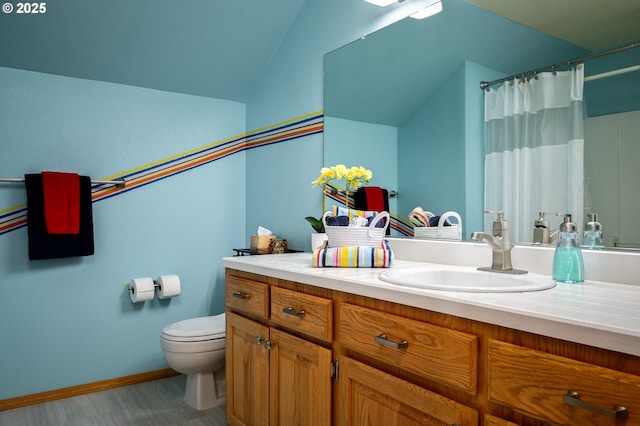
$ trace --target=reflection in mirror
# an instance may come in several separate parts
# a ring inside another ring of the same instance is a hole
[[[437,214],[452,210],[461,214],[464,240],[471,232],[486,229],[484,214],[484,95],[478,84],[587,55],[592,51],[525,26],[461,0],[443,0],[443,12],[424,20],[405,19],[325,55],[325,164],[342,163],[362,164],[375,172],[371,184],[398,190],[398,197],[389,209],[408,224],[407,214],[417,205]],[[596,212],[603,228],[607,247],[640,245],[640,227],[633,226],[640,211],[640,201],[632,187],[640,178],[632,164],[640,159],[640,146],[637,142],[640,102],[640,72],[585,83],[586,122],[585,151],[585,213]],[[585,76],[640,63],[640,48],[590,61],[585,64]],[[519,241],[531,242],[538,211],[530,211],[531,232]],[[549,214],[551,231],[557,228],[561,219]]]

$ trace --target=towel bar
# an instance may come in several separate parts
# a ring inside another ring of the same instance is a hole
[[[107,184],[114,185],[119,188],[125,188],[126,182],[123,178],[119,178],[114,180],[91,180],[91,184]],[[7,182],[12,183],[25,182],[25,178],[0,178],[0,182]]]

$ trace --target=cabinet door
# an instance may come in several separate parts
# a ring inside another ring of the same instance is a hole
[[[269,331],[267,327],[227,311],[226,316],[226,366],[227,420],[230,425],[237,426],[243,425],[250,426],[268,426],[269,392],[269,353],[262,344],[269,338]]]
[[[331,351],[320,346],[272,328],[270,332],[271,349],[270,362],[270,422],[272,426],[288,425],[311,426],[331,426]]]
[[[354,360],[342,356],[339,360],[338,395],[339,424],[346,426],[368,425],[373,426],[419,426],[432,425],[447,426],[454,425],[469,426],[478,424],[478,415],[476,410]]]
[[[488,397],[490,401],[497,402],[508,406],[515,410],[555,424],[570,425],[640,425],[640,377],[622,372],[527,348],[495,340],[489,340],[488,351],[489,366],[488,370],[489,378]]]

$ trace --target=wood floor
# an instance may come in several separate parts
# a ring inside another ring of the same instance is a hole
[[[187,376],[180,375],[167,378],[74,397],[0,412],[0,426],[45,426],[54,425],[77,426],[118,426],[122,425],[145,426],[226,426],[226,406],[222,406],[200,411],[194,409],[183,401],[184,392]]]

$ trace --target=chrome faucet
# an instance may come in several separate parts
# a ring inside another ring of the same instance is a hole
[[[510,241],[510,230],[508,221],[504,220],[503,212],[485,211],[485,213],[497,213],[497,219],[493,223],[493,235],[483,232],[474,232],[470,235],[472,240],[484,242],[492,248],[492,263],[491,267],[479,267],[478,270],[502,273],[515,274],[525,274],[527,271],[512,268],[511,251],[514,245]]]

